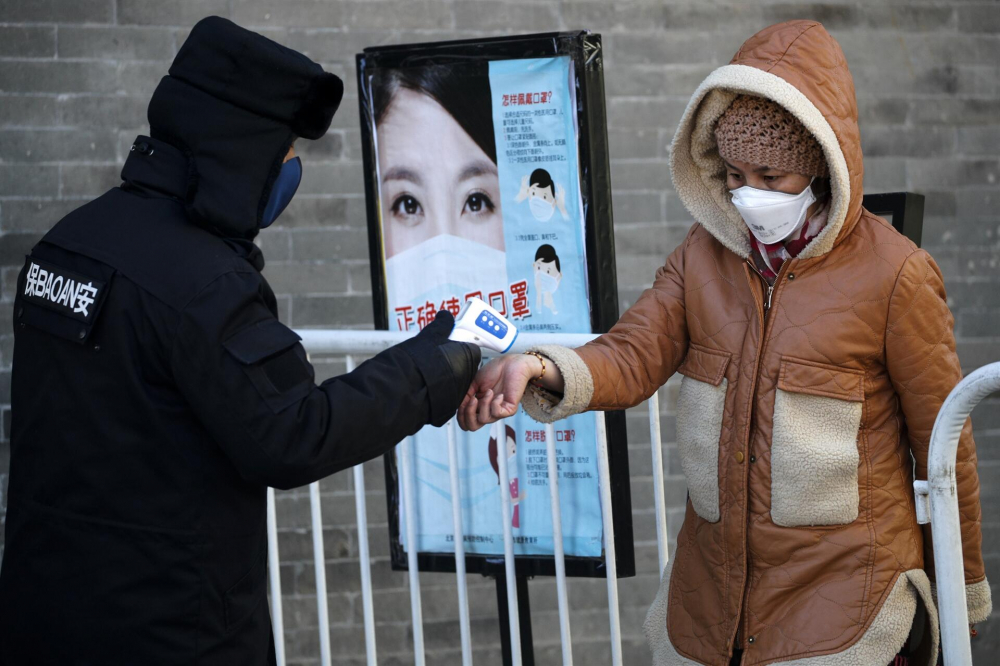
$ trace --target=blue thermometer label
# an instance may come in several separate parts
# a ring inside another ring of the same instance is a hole
[[[484,312],[477,318],[476,325],[483,330],[489,333],[499,339],[503,339],[507,333],[507,326],[502,322],[497,320],[492,316]]]

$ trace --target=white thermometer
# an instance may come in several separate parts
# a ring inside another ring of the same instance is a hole
[[[475,344],[482,348],[490,349],[500,353],[505,353],[511,348],[518,334],[517,328],[485,302],[478,298],[473,298],[468,300],[456,318],[455,326],[449,337],[450,340]]]

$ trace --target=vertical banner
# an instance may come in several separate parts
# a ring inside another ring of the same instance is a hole
[[[516,319],[521,319],[520,331],[591,333],[585,254],[585,221],[582,214],[575,119],[575,97],[572,82],[573,64],[568,56],[551,58],[490,62],[490,81],[501,193],[505,213],[504,232],[508,255],[508,269],[521,290],[531,291],[534,295],[522,310],[510,313]]]
[[[358,60],[366,160],[373,261],[373,289],[384,310],[375,314],[390,331],[417,331],[431,322],[440,309],[457,315],[467,298],[483,299],[527,333],[591,333],[593,325],[585,184],[581,177],[581,140],[578,116],[578,57],[559,52],[542,57],[515,57],[505,46],[505,57],[463,57],[426,58],[415,55],[438,45],[369,48]],[[554,550],[544,427],[520,410],[515,417],[476,432],[457,434],[465,551],[470,557],[503,555],[502,492],[510,494],[516,555],[550,557]],[[567,557],[600,559],[604,546],[594,417],[579,414],[556,424],[555,432],[565,553]],[[414,436],[416,540],[412,545],[398,526],[411,519],[403,511],[394,460],[389,460],[389,481],[396,486],[390,504],[391,535],[403,551],[450,554],[454,548],[447,436],[444,428],[426,427]],[[510,473],[509,488],[499,486],[499,456],[506,456]],[[583,41],[580,33],[563,39],[578,50]],[[463,42],[441,44],[462,51]]]

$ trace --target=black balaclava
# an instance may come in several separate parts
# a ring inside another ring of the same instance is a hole
[[[207,17],[196,24],[151,98],[148,113],[151,136],[169,143],[184,151],[189,160],[189,174],[185,202],[187,213],[195,223],[223,237],[250,240],[257,235],[273,184],[294,138],[318,139],[326,133],[343,95],[343,82],[303,55],[220,17]]]

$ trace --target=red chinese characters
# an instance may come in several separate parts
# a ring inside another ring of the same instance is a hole
[[[422,329],[433,321],[436,315],[437,309],[433,302],[428,301],[426,304],[417,308],[417,322],[418,328]]]
[[[528,303],[527,292],[528,287],[527,281],[523,280],[522,281],[511,284],[510,289],[512,296],[512,308],[511,317],[515,319],[522,319],[531,315]]]
[[[488,304],[503,316],[507,316],[506,294],[504,291],[490,292]]]
[[[553,100],[553,93],[550,91],[540,91],[538,92],[527,92],[502,94],[502,106],[517,106],[547,104]]]
[[[410,326],[414,321],[413,313],[414,309],[412,306],[407,305],[395,308],[397,323],[399,330],[403,331],[408,330]]]
[[[447,310],[457,317],[463,304],[474,297],[485,301],[504,317],[508,316],[520,320],[531,316],[528,294],[528,284],[526,279],[509,285],[508,291],[501,290],[488,293],[484,299],[482,290],[468,292],[461,299],[456,296],[445,297],[439,304],[429,301],[422,304],[412,304],[395,307],[394,313],[398,330],[403,331],[410,330],[415,324],[417,329],[422,329],[433,321],[438,311]]]

